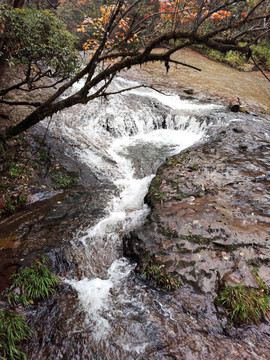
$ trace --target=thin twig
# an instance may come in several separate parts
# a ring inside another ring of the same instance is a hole
[[[170,62],[181,65],[187,67],[197,70],[197,71],[201,71],[201,69],[191,65],[184,63],[174,60],[170,59],[171,60],[167,60]]]
[[[250,56],[252,60],[255,65],[260,71],[269,82],[270,82],[270,80],[264,72],[260,67],[256,61],[255,60],[253,56],[252,55]]]
[[[153,90],[166,96],[170,96],[170,95],[163,92],[162,91],[155,88],[151,86],[145,84],[141,84],[141,85],[136,86],[119,90],[114,92],[107,93],[103,93],[99,96],[103,96],[106,97],[112,95],[114,95],[129,91],[134,90],[140,88],[148,88]]]

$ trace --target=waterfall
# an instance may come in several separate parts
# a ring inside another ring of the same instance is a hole
[[[151,315],[151,311],[160,313],[174,328],[176,321],[171,298],[146,291],[145,286],[137,281],[133,271],[135,266],[122,256],[122,237],[142,224],[149,213],[149,207],[143,202],[150,183],[158,167],[169,156],[177,153],[203,139],[206,130],[210,125],[205,119],[210,113],[219,111],[223,107],[213,104],[206,104],[184,100],[174,94],[163,94],[152,89],[141,88],[112,96],[107,99],[97,99],[86,105],[79,105],[60,114],[52,124],[50,131],[60,138],[64,137],[70,148],[70,155],[87,164],[101,181],[112,182],[118,190],[111,195],[104,216],[93,226],[79,231],[73,236],[71,253],[80,270],[81,277],[64,279],[78,294],[78,307],[73,309],[68,320],[69,332],[61,349],[51,349],[50,358],[87,359],[122,359],[143,354],[156,340],[157,329],[151,328],[151,316],[157,316],[157,322],[161,321],[158,315]],[[138,83],[118,77],[112,86],[113,91],[138,85]],[[119,357],[109,354],[112,348],[118,349]],[[153,303],[150,310],[150,298]],[[63,353],[68,352],[68,357]]]

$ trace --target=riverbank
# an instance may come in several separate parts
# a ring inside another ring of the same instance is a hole
[[[209,59],[205,56],[192,50],[181,50],[172,57],[175,60],[186,63],[201,69],[200,71],[178,65],[171,64],[167,74],[164,64],[154,63],[146,64],[140,67],[135,67],[129,70],[123,72],[123,76],[130,79],[144,81],[152,86],[165,91],[171,91],[187,98],[187,92],[189,92],[189,98],[193,98],[205,101],[210,101],[228,105],[231,98],[239,97],[242,105],[246,110],[257,113],[270,114],[270,84],[259,71],[249,72],[240,71],[218,62]]]

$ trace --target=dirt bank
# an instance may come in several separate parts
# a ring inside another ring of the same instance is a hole
[[[221,63],[215,62],[200,54],[191,50],[181,50],[174,55],[172,59],[189,64],[201,69],[200,72],[190,68],[171,64],[169,71],[167,74],[164,64],[156,63],[151,63],[122,72],[122,76],[135,80],[144,81],[153,86],[162,89],[177,92],[181,95],[188,96],[183,90],[190,90],[191,96],[203,100],[217,101],[223,104],[228,104],[231,97],[239,97],[243,106],[250,111],[266,113],[270,114],[270,84],[259,71],[251,72],[245,72],[239,71]]]

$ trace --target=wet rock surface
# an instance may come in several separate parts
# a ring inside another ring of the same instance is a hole
[[[260,278],[270,287],[270,218],[269,214],[270,186],[270,123],[252,116],[243,118],[240,114],[236,119],[221,127],[215,135],[208,133],[208,140],[204,144],[190,149],[168,159],[166,163],[159,168],[156,176],[152,181],[146,200],[152,209],[151,213],[143,227],[132,233],[124,241],[124,253],[140,262],[149,254],[154,254],[158,263],[165,265],[165,269],[181,282],[186,289],[192,288],[195,292],[184,301],[187,312],[194,312],[197,296],[201,297],[196,313],[204,316],[201,306],[204,300],[209,306],[209,300],[214,302],[220,289],[225,285],[243,284],[249,286],[260,287],[252,272],[257,267]],[[270,328],[269,323],[261,325],[265,330],[256,329],[257,334],[269,353],[269,340]],[[244,330],[239,328],[225,332],[239,336],[250,337]],[[215,319],[225,328],[227,319]],[[258,358],[245,354],[238,358]],[[217,314],[217,309],[213,309],[213,314]],[[266,358],[261,354],[259,358]]]
[[[104,339],[96,340],[96,321],[93,312],[87,314],[75,290],[63,281],[52,299],[40,303],[26,310],[29,321],[34,330],[34,337],[23,345],[29,359],[166,359],[227,359],[270,359],[270,328],[267,322],[255,326],[227,327],[228,322],[222,309],[217,309],[215,300],[220,287],[224,284],[240,284],[259,286],[251,271],[256,266],[259,270],[259,275],[269,287],[269,141],[270,127],[265,119],[239,114],[236,119],[220,127],[218,119],[202,117],[201,121],[214,124],[207,131],[206,143],[169,159],[159,170],[152,182],[147,201],[152,206],[152,212],[143,228],[134,232],[124,242],[124,251],[126,255],[140,261],[145,255],[146,250],[154,254],[167,270],[181,280],[183,287],[168,293],[157,290],[146,283],[132,271],[128,277],[115,285],[108,294],[108,307],[100,312],[100,319],[110,324],[110,331]],[[41,199],[0,223],[1,261],[2,287],[8,277],[18,266],[27,265],[40,253],[49,256],[51,270],[67,279],[94,279],[98,277],[101,283],[108,280],[107,270],[114,252],[122,257],[122,246],[110,247],[111,237],[96,244],[89,239],[85,239],[88,246],[92,245],[91,257],[86,251],[84,244],[78,240],[76,254],[72,245],[78,235],[97,223],[104,215],[104,210],[115,188],[110,182],[100,183],[90,169],[71,156],[77,145],[67,140],[60,141],[61,134],[55,134],[49,141],[51,152],[68,171],[78,175],[78,186],[58,193],[46,199],[46,191],[42,192]],[[105,269],[98,270],[101,262]]]
[[[28,205],[25,209],[5,219],[0,222],[1,272],[0,282],[1,290],[5,288],[8,283],[8,277],[18,266],[27,265],[39,254],[46,254],[51,260],[50,268],[55,272],[62,273],[70,270],[74,268],[75,264],[70,264],[65,257],[65,252],[70,246],[69,242],[77,231],[85,226],[95,222],[103,215],[105,203],[104,188],[86,191],[83,187],[63,192],[49,199]],[[104,204],[99,200],[104,196]]]
[[[77,185],[67,190],[51,191],[51,177],[47,176],[34,180],[40,183],[38,192],[34,192],[29,203],[22,209],[0,219],[0,291],[9,286],[9,276],[21,266],[28,266],[38,254],[44,254],[50,258],[50,269],[60,274],[75,270],[76,265],[66,253],[70,248],[70,241],[78,231],[95,224],[103,215],[108,199],[115,190],[115,186],[111,183],[100,183],[89,167],[77,161],[63,148],[64,144],[47,134],[47,150],[50,158],[57,160],[61,166],[78,179]],[[43,135],[44,129],[40,127],[36,129],[36,134]]]
[[[123,313],[123,318],[119,317],[119,321],[113,325],[112,335],[98,343],[89,340],[95,336],[90,319],[86,322],[84,312],[78,304],[77,294],[70,287],[66,286],[47,303],[47,308],[40,306],[35,313],[32,313],[31,322],[35,330],[35,337],[25,348],[29,355],[29,359],[52,359],[56,358],[71,359],[79,358],[88,360],[95,359],[147,359],[160,360],[164,359],[195,360],[217,360],[268,359],[270,354],[270,345],[267,340],[269,336],[269,330],[265,324],[261,324],[259,327],[247,326],[239,328],[224,329],[225,319],[220,320],[217,316],[216,309],[211,295],[198,294],[190,288],[181,288],[175,292],[173,297],[165,293],[158,293],[150,288],[145,288],[144,303],[145,309],[137,316],[143,324],[143,329],[136,327],[127,313]],[[134,343],[130,342],[131,346],[121,347],[121,343],[128,339],[137,339]],[[140,350],[139,344],[145,342],[144,351]],[[76,330],[70,331],[73,323],[77,323]],[[132,277],[130,281],[132,286],[137,285]],[[138,353],[132,349],[132,345],[136,348],[136,343]]]

